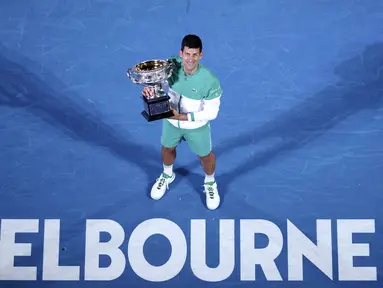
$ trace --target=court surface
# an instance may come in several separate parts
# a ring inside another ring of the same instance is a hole
[[[0,8],[0,287],[256,287],[381,287],[383,263],[383,193],[383,1],[297,1],[203,0],[81,1],[3,1]],[[144,60],[165,58],[178,54],[182,37],[189,33],[199,34],[204,44],[204,63],[219,77],[224,91],[219,117],[211,124],[213,144],[217,157],[216,179],[222,196],[221,208],[211,212],[205,207],[202,189],[204,175],[199,161],[184,142],[179,148],[175,167],[176,179],[164,199],[155,202],[148,197],[149,189],[162,171],[160,148],[161,121],[147,122],[141,115],[143,104],[140,98],[141,87],[133,84],[126,75],[127,69]]]

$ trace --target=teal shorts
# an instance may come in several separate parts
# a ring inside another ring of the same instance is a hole
[[[209,123],[201,127],[194,129],[183,129],[176,127],[166,120],[163,120],[162,132],[161,141],[162,146],[169,148],[174,148],[184,140],[188,145],[193,152],[199,156],[203,157],[209,155],[212,149],[211,132]]]

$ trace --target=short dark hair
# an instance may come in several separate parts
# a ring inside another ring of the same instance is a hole
[[[189,34],[185,36],[184,37],[181,44],[181,50],[183,51],[185,46],[189,48],[199,48],[201,53],[202,51],[202,42],[199,36],[193,34]]]

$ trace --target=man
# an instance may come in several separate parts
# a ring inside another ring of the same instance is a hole
[[[168,79],[170,102],[174,116],[163,120],[161,143],[162,145],[162,158],[164,170],[153,186],[151,192],[151,197],[156,200],[161,199],[175,178],[175,174],[172,167],[176,157],[176,147],[182,140],[186,141],[193,152],[200,158],[203,169],[205,173],[204,185],[204,191],[206,195],[206,204],[209,209],[213,210],[219,207],[220,201],[215,175],[216,159],[212,149],[210,125],[210,121],[217,117],[219,110],[222,91],[220,83],[215,75],[199,62],[203,55],[201,39],[195,35],[186,35],[182,41],[179,56],[170,57],[175,66],[172,76]],[[150,88],[145,87],[142,94],[149,96],[153,95]]]

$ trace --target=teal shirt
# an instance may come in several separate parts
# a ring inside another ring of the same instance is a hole
[[[168,80],[169,87],[176,92],[184,97],[195,100],[211,100],[215,98],[220,97],[222,93],[221,85],[218,79],[210,70],[206,68],[203,64],[199,63],[199,67],[195,73],[191,75],[187,75],[183,70],[182,64],[182,60],[180,56],[175,56],[168,58],[176,65],[171,77]]]

